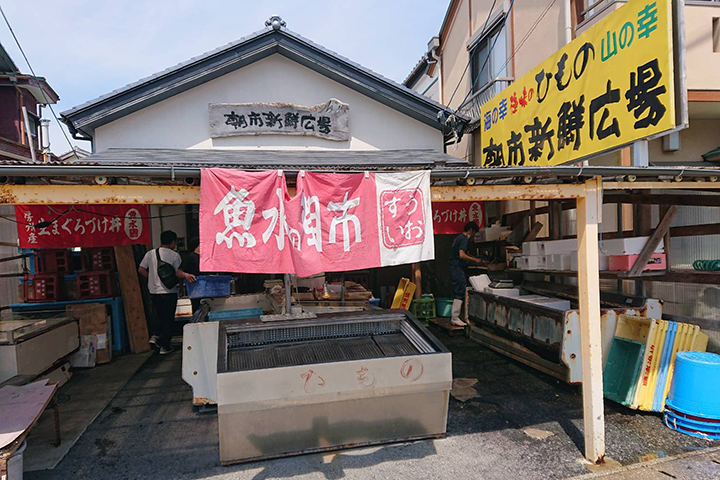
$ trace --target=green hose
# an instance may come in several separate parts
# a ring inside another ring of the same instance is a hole
[[[692,265],[695,270],[702,271],[720,271],[720,259],[718,260],[696,260]]]

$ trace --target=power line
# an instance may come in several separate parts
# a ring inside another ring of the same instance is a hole
[[[556,2],[558,0],[550,0],[545,9],[533,23],[526,34],[516,47],[503,65],[500,70],[504,69],[516,55],[520,49],[525,43]],[[478,71],[482,71],[485,67],[499,38],[498,35],[491,46],[482,68]],[[472,86],[461,103],[462,105],[471,95],[479,78],[479,76],[474,81]],[[504,20],[505,23],[514,5],[514,0],[511,0],[511,2]],[[455,90],[459,87],[459,82]],[[461,76],[460,83],[463,80]],[[467,65],[471,65],[469,61]]]
[[[556,2],[558,0],[551,0],[547,7],[534,23],[526,34],[516,48],[509,57],[501,69],[506,67],[509,63],[515,56],[519,50],[524,44],[537,27],[539,24]]]
[[[460,85],[472,61],[472,54],[470,59],[467,63],[462,73],[457,85],[454,90],[452,95],[447,103],[447,106],[451,104],[454,97],[457,92]],[[484,23],[481,33],[482,34],[484,33],[495,6],[497,0],[493,0],[493,2],[488,13],[488,15]]]
[[[33,77],[37,77],[35,72],[30,63],[28,58],[23,49],[5,13],[0,4],[0,13],[4,19],[5,22],[12,35],[12,36],[31,72]],[[48,98],[43,88],[39,88],[44,98],[47,105],[50,109],[64,136],[72,152],[75,149],[70,140],[55,112],[53,107]]]

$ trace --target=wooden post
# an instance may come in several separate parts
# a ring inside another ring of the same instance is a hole
[[[605,454],[605,432],[604,425],[601,332],[600,291],[599,285],[598,232],[599,227],[602,189],[601,178],[585,182],[585,196],[577,199],[578,263],[578,279],[581,353],[583,409],[585,446],[585,457],[595,463],[601,463]]]
[[[422,296],[422,289],[421,282],[422,278],[421,269],[421,263],[412,263],[412,275],[413,281],[416,285],[415,296],[416,299],[420,299]]]

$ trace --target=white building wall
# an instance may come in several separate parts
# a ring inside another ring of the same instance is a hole
[[[384,105],[280,55],[275,54],[216,79],[126,116],[96,129],[94,146],[96,153],[110,148],[142,148],[253,149],[257,148],[278,149],[353,149],[358,150],[420,148],[442,151],[443,137],[440,131]],[[350,105],[351,141],[337,142],[313,137],[272,135],[231,137],[211,139],[208,116],[208,103],[229,103],[286,102],[309,106],[323,103],[333,97]]]

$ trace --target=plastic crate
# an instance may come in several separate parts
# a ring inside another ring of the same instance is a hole
[[[94,271],[92,272],[81,272],[77,274],[77,293],[79,299],[98,298],[114,297],[117,291],[115,277],[114,272],[104,271]]]
[[[219,275],[215,276],[205,275],[195,277],[198,279],[194,282],[186,282],[186,290],[189,298],[202,298],[225,297],[230,296],[231,284],[231,276],[227,275]]]
[[[413,316],[418,319],[427,319],[436,317],[436,311],[435,300],[432,298],[421,298],[419,299],[414,299],[411,305],[410,311]]]
[[[114,249],[110,247],[103,248],[84,248],[82,251],[82,270],[90,272],[91,271],[112,271],[116,270],[116,264],[115,260]]]
[[[38,274],[63,273],[72,273],[73,269],[72,252],[67,249],[41,249],[35,251],[35,273]]]
[[[55,274],[38,274],[30,277],[30,281],[25,281],[25,298],[27,302],[52,302],[63,300],[64,282],[64,276]]]

